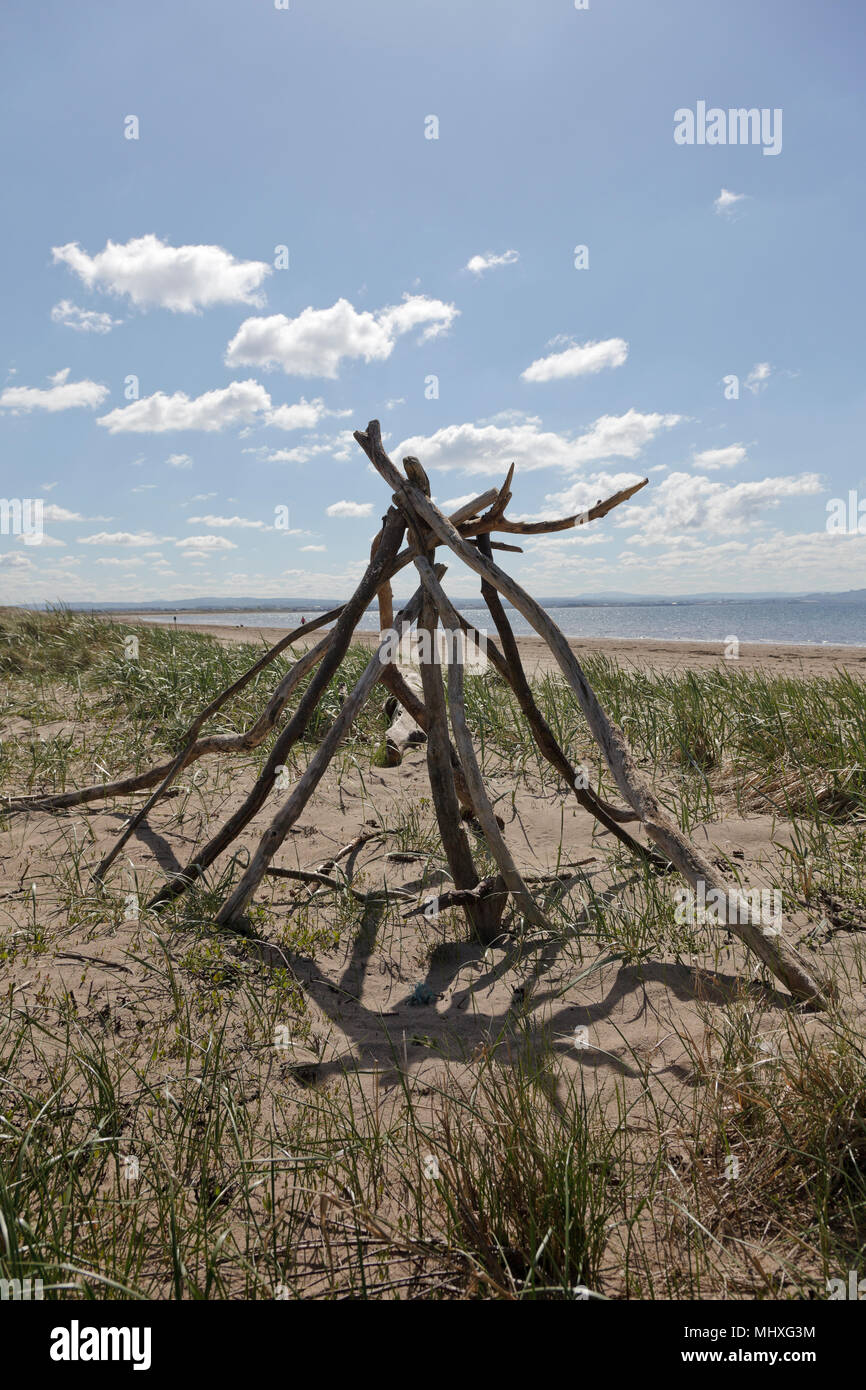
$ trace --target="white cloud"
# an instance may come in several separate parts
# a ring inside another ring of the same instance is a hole
[[[441,503],[441,509],[448,514],[458,510],[462,506],[472,500],[477,494],[470,492],[454,498],[451,498]]]
[[[289,450],[279,450],[266,453],[265,462],[292,462],[303,463],[320,454],[329,452],[333,446],[329,444],[312,444],[297,446]]]
[[[300,548],[302,552],[326,552],[326,546],[322,545],[307,545]]]
[[[71,511],[59,506],[58,504],[46,503],[43,507],[43,520],[50,523],[69,522],[80,522],[86,520],[81,514]]]
[[[265,262],[237,260],[220,246],[192,245],[173,247],[150,234],[119,244],[108,241],[104,250],[91,257],[75,243],[52,248],[54,263],[66,263],[88,288],[96,288],[118,295],[128,295],[132,303],[140,307],[156,306],[178,312],[193,313],[215,304],[248,304],[260,306],[265,299],[255,292],[272,269]]]
[[[373,513],[373,502],[362,503],[345,500],[341,500],[327,507],[326,514],[330,517],[367,517]]]
[[[641,480],[639,475],[632,472],[617,472],[602,471],[582,476],[560,492],[545,495],[545,511],[532,518],[523,518],[533,520],[574,514],[586,510],[599,501]]]
[[[65,548],[66,543],[43,532],[40,536],[23,536],[18,537],[19,543],[31,546],[38,546],[48,548]]]
[[[303,396],[300,401],[291,405],[283,405],[275,408],[267,415],[266,424],[284,430],[313,429],[324,416],[346,417],[352,414],[352,410],[328,410],[321,397],[308,402]]]
[[[478,254],[472,257],[464,268],[469,271],[479,276],[487,270],[516,263],[519,258],[519,253],[511,248],[500,255],[488,252],[483,255]]]
[[[116,409],[96,420],[113,434],[122,432],[159,433],[175,430],[194,429],[211,432],[221,430],[236,424],[247,424],[270,407],[270,398],[266,390],[252,378],[190,398],[185,392],[176,392],[170,396],[161,392]]]
[[[692,463],[693,467],[710,471],[735,467],[745,460],[747,451],[745,446],[739,443],[725,447],[705,450],[693,455]]]
[[[755,395],[765,389],[772,372],[771,364],[763,362],[755,364],[748,375],[744,383],[745,387]]]
[[[50,315],[53,322],[81,332],[91,332],[99,334],[109,333],[114,326],[118,326],[123,321],[112,319],[110,313],[83,309],[68,300],[62,300],[52,308]]]
[[[423,296],[405,295],[401,304],[385,308],[375,313],[357,310],[343,297],[328,309],[305,308],[294,320],[282,314],[246,319],[226,348],[225,361],[228,366],[247,365],[281,368],[288,375],[337,378],[342,359],[363,359],[367,362],[386,360],[391,354],[397,337],[425,324],[421,342],[447,331],[459,312],[453,305]]]
[[[78,407],[94,408],[101,405],[109,393],[108,387],[89,380],[74,382],[68,380],[70,368],[66,368],[49,377],[50,388],[35,388],[20,386],[6,387],[0,395],[0,408],[28,411],[38,409],[52,413]]]
[[[175,469],[188,470],[193,467],[193,461],[190,455],[183,453],[175,453],[168,456],[166,460],[167,464]]]
[[[420,457],[425,469],[456,470],[479,475],[503,475],[513,460],[518,472],[551,467],[574,469],[611,457],[635,459],[661,430],[673,427],[683,418],[675,414],[641,413],[632,408],[621,416],[600,416],[584,434],[573,436],[542,430],[539,417],[525,417],[503,426],[472,424],[446,426],[429,436],[413,436],[403,441],[392,452],[400,457],[410,454]]]
[[[718,215],[730,215],[736,205],[747,196],[743,194],[738,194],[724,188],[722,189],[719,196],[714,201],[713,207]]]
[[[30,570],[34,568],[32,561],[26,556],[18,552],[11,552],[4,554],[0,554],[0,565],[13,569],[24,570]]]
[[[216,528],[259,529],[270,529],[263,521],[246,519],[238,516],[225,517],[210,515],[187,518],[189,525],[199,524],[212,529]]]
[[[542,382],[597,373],[606,368],[615,368],[624,364],[628,355],[628,343],[619,337],[612,339],[571,346],[562,352],[535,360],[521,375],[521,379],[532,382]]]
[[[162,539],[151,532],[134,533],[124,532],[118,532],[112,533],[103,532],[78,538],[78,544],[97,545],[107,545],[129,547],[150,547],[160,543]]]
[[[701,532],[706,539],[721,536],[729,538],[737,531],[743,532],[758,525],[761,511],[777,507],[782,500],[812,495],[822,491],[819,475],[810,473],[793,476],[771,477],[755,481],[725,484],[700,475],[673,472],[649,493],[642,493],[623,513],[616,523],[619,527],[634,528],[638,533],[631,538],[632,545],[646,545],[666,541],[679,532]]]
[[[187,555],[197,557],[205,556],[217,552],[225,552],[237,548],[237,544],[224,537],[210,535],[201,535],[176,541],[176,547]]]

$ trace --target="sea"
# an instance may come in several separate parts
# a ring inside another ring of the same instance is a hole
[[[866,603],[777,600],[726,601],[548,607],[546,611],[567,637],[635,640],[724,642],[732,636],[745,643],[780,643],[796,645],[839,645],[866,646]],[[201,612],[177,611],[177,623],[291,630],[304,617],[308,622],[320,616],[320,610],[247,611],[226,609]],[[457,600],[459,607],[475,625],[493,631],[487,610],[473,601]],[[508,608],[509,619],[516,634],[529,635],[535,631],[518,611]],[[364,614],[358,626],[363,630],[378,631],[378,614],[372,608]],[[165,621],[175,616],[171,610],[158,614],[141,614],[143,621]]]

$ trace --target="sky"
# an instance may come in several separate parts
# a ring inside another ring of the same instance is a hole
[[[303,0],[148,0],[148,4],[3,0],[0,93],[4,210],[0,264],[0,499],[42,506],[42,540],[0,504],[0,603],[252,597],[346,597],[360,577],[390,494],[351,436],[378,417],[390,457],[418,456],[446,510],[499,483],[515,462],[511,517],[536,520],[572,514],[644,476],[649,485],[602,521],[549,537],[526,538],[506,567],[538,596],[834,591],[866,586],[866,396],[863,347],[864,103],[865,10],[859,0],[587,0]],[[452,557],[447,584],[456,595],[475,594],[478,580]],[[394,587],[401,597],[415,586],[407,570]],[[736,111],[765,113],[746,129]]]

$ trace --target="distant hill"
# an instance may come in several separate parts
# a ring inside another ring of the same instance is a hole
[[[830,602],[840,604],[861,604],[866,603],[866,589],[861,588],[834,594],[825,594],[817,593],[803,596],[803,602]]]
[[[730,602],[764,602],[775,601],[853,605],[866,604],[866,587],[841,592],[783,593],[762,591],[742,593],[724,591],[683,595],[637,594],[620,591],[609,591],[579,596],[547,596],[538,600],[544,607],[665,606],[707,604]],[[100,603],[72,601],[62,605],[74,611],[101,612],[115,611],[148,613],[159,612],[219,611],[260,612],[327,611],[345,601],[345,597],[262,598],[257,596],[205,596],[189,599],[130,602],[108,601]],[[479,597],[460,599],[461,607],[471,609],[485,606]],[[22,606],[39,609],[50,607],[51,603],[42,602]]]

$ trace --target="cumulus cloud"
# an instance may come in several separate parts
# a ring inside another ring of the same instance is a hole
[[[215,553],[236,549],[238,545],[224,537],[212,535],[200,535],[176,541],[176,547],[186,555],[198,558],[203,558]]]
[[[607,340],[590,342],[582,345],[575,344],[563,351],[535,360],[521,375],[521,379],[531,382],[543,382],[598,373],[602,369],[619,367],[626,362],[628,354],[628,343],[619,337]]]
[[[378,312],[358,311],[343,297],[328,309],[305,308],[294,320],[282,314],[246,319],[226,348],[225,361],[228,366],[255,365],[267,368],[280,367],[287,375],[336,378],[343,360],[383,361],[389,357],[399,336],[423,326],[421,342],[447,331],[459,312],[454,305],[420,295],[405,295],[401,304],[384,308]]]
[[[168,465],[176,469],[185,470],[190,470],[193,466],[193,461],[190,455],[183,453],[173,453],[167,457],[166,461]]]
[[[640,481],[640,475],[633,472],[614,472],[603,470],[582,476],[563,490],[545,495],[546,510],[534,520],[553,516],[570,515],[587,510],[597,502]],[[629,507],[635,504],[630,502]]]
[[[713,207],[718,215],[730,215],[737,204],[745,199],[746,195],[735,193],[722,187],[720,194],[714,201]]]
[[[81,514],[64,508],[56,504],[46,502],[43,506],[43,520],[50,523],[71,522],[80,522],[86,520]]]
[[[487,270],[516,263],[519,258],[519,254],[516,250],[510,249],[499,255],[490,252],[473,256],[463,268],[478,276],[482,275]]]
[[[68,300],[62,300],[52,308],[50,315],[53,322],[81,332],[91,332],[99,334],[109,333],[114,326],[118,326],[123,320],[112,319],[110,313],[83,309]]]
[[[339,410],[329,410],[321,398],[308,401],[302,396],[300,401],[291,405],[282,405],[271,410],[266,419],[267,425],[288,431],[299,429],[313,429],[321,419],[327,416],[346,417],[353,413],[351,409]]]
[[[36,388],[20,386],[7,387],[0,394],[0,408],[28,412],[35,409],[53,413],[79,407],[95,408],[101,405],[110,392],[107,386],[86,379],[76,382],[69,382],[70,368],[65,368],[48,378],[51,384],[49,388]]]
[[[341,500],[327,507],[326,514],[330,517],[369,517],[373,511],[373,503],[369,502],[363,503],[345,500]]]
[[[302,552],[326,552],[326,546],[322,545],[307,545],[300,548]]]
[[[270,397],[265,389],[252,378],[241,382],[233,382],[227,387],[210,391],[192,399],[182,391],[170,395],[160,392],[118,408],[97,419],[97,423],[111,432],[160,433],[175,430],[197,429],[210,432],[219,431],[236,424],[247,424],[270,409]]]
[[[200,525],[215,529],[223,528],[254,529],[271,529],[262,521],[249,519],[238,516],[228,517],[209,515],[188,518],[188,525]]]
[[[261,306],[265,299],[256,291],[272,269],[263,261],[239,261],[219,246],[203,245],[170,246],[154,235],[146,235],[121,244],[108,241],[104,249],[91,258],[76,242],[52,248],[53,262],[66,264],[87,287],[127,296],[138,308],[161,307],[177,312],[194,313],[216,304],[247,304]]]
[[[634,528],[637,533],[631,540],[632,545],[646,545],[669,539],[672,535],[700,531],[707,539],[720,535],[730,539],[737,530],[743,532],[759,524],[761,512],[776,508],[783,500],[813,495],[822,491],[819,475],[810,473],[729,484],[681,472],[673,472],[649,493],[641,494],[616,522],[619,527]],[[638,504],[647,496],[646,505]]]
[[[737,466],[745,460],[747,451],[745,446],[739,443],[730,446],[705,450],[693,455],[692,463],[695,468],[713,471]]]
[[[574,469],[612,457],[635,459],[661,430],[672,428],[683,418],[676,414],[640,413],[633,408],[619,416],[600,416],[584,434],[572,435],[542,430],[539,417],[521,417],[503,425],[466,424],[447,426],[428,436],[416,435],[405,440],[392,452],[400,458],[410,453],[420,458],[425,468],[488,475],[504,474],[511,462],[515,462],[518,472],[551,467]]]
[[[97,545],[107,545],[129,547],[152,547],[160,543],[164,539],[172,539],[159,537],[151,532],[134,533],[124,532],[116,532],[112,533],[100,532],[92,535],[78,538],[78,544]]]

